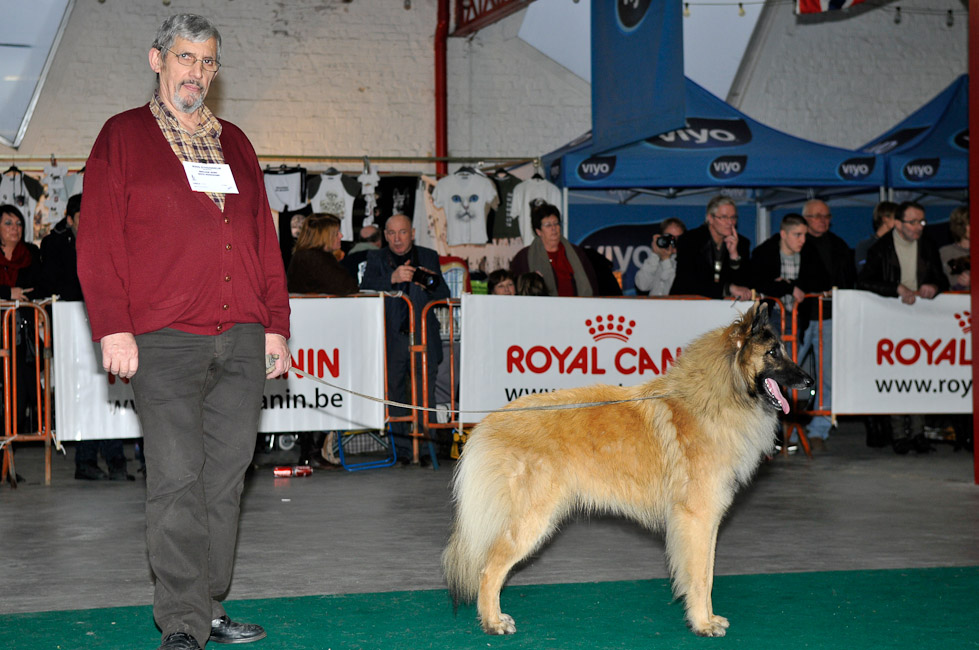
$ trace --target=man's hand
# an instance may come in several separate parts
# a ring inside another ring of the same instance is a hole
[[[729,290],[732,296],[738,300],[752,300],[752,294],[750,289],[739,285],[732,284],[729,286]]]
[[[265,333],[265,351],[266,355],[270,355],[277,356],[274,366],[271,371],[266,373],[266,378],[270,379],[278,377],[287,372],[291,366],[291,359],[290,352],[285,337],[279,334],[269,333]]]
[[[26,301],[30,299],[26,294],[30,293],[34,288],[28,288],[12,287],[10,292],[11,296],[10,300],[17,301]]]
[[[100,340],[103,368],[109,373],[124,379],[130,378],[136,373],[138,365],[138,351],[136,342],[133,334],[128,332],[122,332],[105,336]]]
[[[930,284],[924,284],[919,287],[918,296],[925,299],[933,299],[938,293],[938,289],[936,285]]]
[[[396,268],[391,277],[392,284],[394,284],[411,281],[416,268],[406,263],[403,265]]]
[[[956,285],[967,290],[971,287],[970,271],[963,271],[963,272],[955,276],[955,285]]]
[[[898,295],[903,303],[909,305],[914,304],[916,297],[915,293],[903,284],[899,284],[897,288]]]
[[[797,305],[802,303],[805,297],[805,293],[798,287],[793,287],[792,294],[796,304]]]
[[[738,248],[738,237],[737,233],[734,233],[723,238],[724,244],[725,244],[729,254],[729,258],[733,261],[739,259]]]

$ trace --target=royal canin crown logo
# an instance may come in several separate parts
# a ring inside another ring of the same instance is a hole
[[[626,317],[609,314],[607,315],[598,315],[593,318],[586,319],[585,324],[593,340],[597,341],[609,338],[613,338],[624,342],[628,341],[637,323],[633,320],[626,321]]]
[[[962,312],[954,314],[962,333],[967,334],[971,333],[971,311],[963,310]]]

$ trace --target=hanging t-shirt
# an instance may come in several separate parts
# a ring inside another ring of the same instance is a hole
[[[305,191],[304,183],[306,170],[300,167],[293,168],[267,169],[263,172],[266,191],[271,209],[278,212],[289,210],[295,210],[305,203],[304,197]]]
[[[489,211],[497,206],[499,202],[495,186],[486,176],[479,173],[466,171],[450,174],[439,181],[433,193],[434,204],[445,210],[447,231],[447,242],[449,246],[468,244],[487,244],[486,220]]]
[[[531,223],[532,202],[536,200],[543,200],[550,204],[560,207],[562,202],[562,197],[560,189],[551,183],[543,179],[531,178],[519,184],[514,188],[512,198],[512,207],[518,212],[520,235],[527,247],[533,242],[535,235]]]
[[[440,250],[430,224],[428,206],[431,205],[434,212],[431,219],[444,218],[444,212],[435,208],[430,199],[426,201],[427,185],[421,178],[415,180],[415,193],[412,223],[415,233],[414,245]]]
[[[377,225],[375,220],[377,201],[376,190],[380,178],[378,174],[376,165],[370,164],[367,172],[360,174],[357,179],[360,183],[362,188],[361,194],[365,201],[364,210],[364,216],[361,227],[369,225]]]
[[[341,227],[342,239],[353,242],[353,207],[357,195],[349,192],[344,183],[341,172],[320,174],[320,183],[314,195],[310,200],[313,212],[333,214],[341,219]]]
[[[43,187],[39,181],[18,171],[11,174],[4,173],[0,178],[0,204],[10,204],[16,206],[23,216],[25,221],[24,236],[24,241],[29,242],[35,241],[34,216],[37,209],[38,202],[43,194]]]
[[[81,194],[83,190],[84,169],[77,172],[69,172],[63,180],[66,188],[66,192],[69,198],[77,194]]]
[[[490,176],[496,187],[499,199],[499,205],[490,214],[489,234],[492,239],[503,239],[516,238],[520,236],[519,217],[513,205],[513,191],[522,181],[517,177],[507,172],[495,173]]]
[[[46,223],[55,224],[65,216],[64,212],[68,197],[65,179],[68,173],[67,167],[50,165],[44,168],[42,181],[47,188],[47,195],[45,201],[45,206],[47,210]]]
[[[411,218],[415,212],[415,196],[418,190],[419,180],[418,176],[384,176],[377,185],[377,207],[379,215],[378,225],[383,226],[384,221],[389,217],[395,214],[402,214]],[[417,222],[414,226],[417,232],[419,228]]]

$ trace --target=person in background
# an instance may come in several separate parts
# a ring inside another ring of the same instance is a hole
[[[528,272],[536,272],[540,274],[550,296],[595,296],[598,284],[598,280],[585,252],[564,238],[561,231],[561,218],[560,211],[556,206],[543,202],[535,206],[531,214],[531,224],[536,236],[531,245],[520,250],[511,262],[510,271],[516,277]]]
[[[832,214],[827,204],[821,200],[816,199],[805,202],[801,212],[808,225],[806,246],[814,250],[827,273],[826,282],[828,288],[851,289],[855,287],[856,275],[853,252],[842,238],[831,232]],[[817,374],[820,366],[818,359],[822,358],[822,376],[818,378],[822,385],[817,393],[816,407],[820,407],[819,398],[820,390],[822,397],[821,409],[831,409],[832,381],[832,306],[830,301],[824,301],[822,339],[820,343],[818,303],[815,299],[810,307],[812,319],[802,337],[802,344],[799,350],[799,359],[803,361],[811,354]],[[832,423],[829,417],[816,415],[807,426],[807,434],[813,450],[818,451],[825,450]]]
[[[25,302],[45,297],[46,293],[43,287],[40,252],[35,244],[24,242],[25,218],[17,207],[11,204],[0,205],[0,300]],[[17,414],[17,432],[27,433],[37,430],[35,407],[37,384],[35,380],[35,352],[29,332],[33,332],[35,320],[33,309],[26,307],[19,310],[14,320],[15,326],[14,336],[17,348],[17,402],[15,407]]]
[[[297,239],[296,245],[287,272],[287,285],[290,293],[317,293],[343,296],[358,292],[358,284],[336,257],[341,253],[340,245],[342,236],[340,219],[332,214],[314,213],[305,219]]]
[[[231,585],[245,472],[252,462],[266,379],[281,376],[290,368],[289,336],[290,310],[284,268],[262,173],[253,147],[239,127],[216,117],[203,103],[221,64],[221,35],[208,19],[192,14],[177,14],[165,19],[148,51],[148,61],[158,85],[149,103],[113,116],[105,123],[88,157],[77,245],[78,267],[93,339],[101,344],[103,369],[131,382],[143,435],[146,464],[146,535],[148,560],[155,579],[153,615],[163,635],[160,650],[198,650],[208,643],[251,643],[267,636],[262,626],[231,621],[222,603]]]
[[[373,225],[362,226],[357,235],[357,240],[340,262],[348,272],[359,284],[362,280],[366,266],[366,260],[369,252],[381,248],[381,233],[377,226]]]
[[[898,297],[905,305],[912,305],[920,298],[929,300],[948,288],[948,280],[943,270],[937,247],[930,239],[924,236],[925,218],[924,208],[916,202],[904,202],[896,209],[895,228],[870,248],[865,265],[860,274],[857,287],[861,289],[871,291],[885,297]],[[913,449],[919,454],[933,450],[924,435],[925,418],[922,414],[891,415],[892,443],[895,452],[903,455]]]
[[[499,269],[490,273],[487,280],[487,290],[490,295],[516,295],[514,276],[506,269]]]
[[[856,269],[858,273],[865,263],[867,251],[878,239],[891,230],[894,226],[894,215],[898,204],[888,201],[882,201],[875,206],[872,216],[872,227],[874,232],[872,236],[858,243],[854,254]]]
[[[679,237],[676,246],[676,265],[675,278],[670,291],[670,295],[698,295],[716,299],[731,298],[738,300],[750,300],[752,296],[750,281],[750,242],[737,232],[737,209],[733,199],[719,195],[712,198],[707,205],[705,223]]]
[[[414,318],[414,335],[417,341],[421,341],[421,327],[426,327],[428,360],[427,365],[428,405],[434,407],[438,367],[444,357],[439,323],[434,309],[430,309],[423,324],[422,317],[425,306],[430,302],[450,298],[450,290],[442,275],[437,252],[431,249],[414,245],[415,232],[407,215],[396,214],[387,219],[384,228],[384,236],[388,247],[368,252],[366,271],[361,285],[362,289],[390,292],[401,291],[412,302]],[[411,359],[409,336],[412,332],[408,308],[403,298],[385,298],[385,326],[388,391],[388,399],[404,403],[410,402],[410,381]],[[391,427],[399,460],[404,464],[412,462],[413,452],[409,422],[394,422]],[[423,382],[421,363],[417,363],[415,377],[418,388],[418,406],[422,406]],[[390,407],[390,414],[397,417],[408,415],[408,410],[402,407]]]
[[[42,282],[50,294],[62,301],[82,301],[83,295],[77,272],[77,260],[75,243],[81,204],[81,194],[69,198],[66,204],[65,215],[42,240],[40,248]],[[123,440],[117,439],[93,439],[78,441],[75,446],[75,480],[99,480],[132,481],[136,478],[127,471]],[[109,471],[102,471],[97,462],[100,452]]]
[[[546,284],[540,274],[532,271],[524,273],[517,277],[516,282],[516,295],[525,296],[534,296],[538,297],[549,296]]]
[[[664,220],[660,226],[660,232],[652,238],[651,246],[652,250],[636,273],[634,281],[637,291],[652,296],[668,296],[676,275],[676,243],[686,231],[685,225],[677,218],[671,217]]]
[[[960,206],[953,210],[949,218],[949,227],[952,243],[939,248],[939,253],[943,269],[948,279],[951,289],[955,291],[969,291],[971,286],[970,275],[970,229],[968,207]]]

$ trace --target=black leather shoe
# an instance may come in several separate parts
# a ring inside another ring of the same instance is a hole
[[[238,623],[231,621],[229,617],[225,616],[212,620],[209,642],[222,643],[246,643],[260,640],[267,636],[265,630],[260,626],[256,624]]]
[[[99,467],[94,465],[77,465],[75,472],[75,480],[106,480],[108,477],[106,473]]]
[[[116,481],[135,481],[135,476],[127,473],[126,469],[121,471],[114,471],[109,474],[109,480]]]
[[[169,635],[165,638],[161,646],[157,650],[202,650],[195,638],[188,634],[181,632],[177,632]]]

